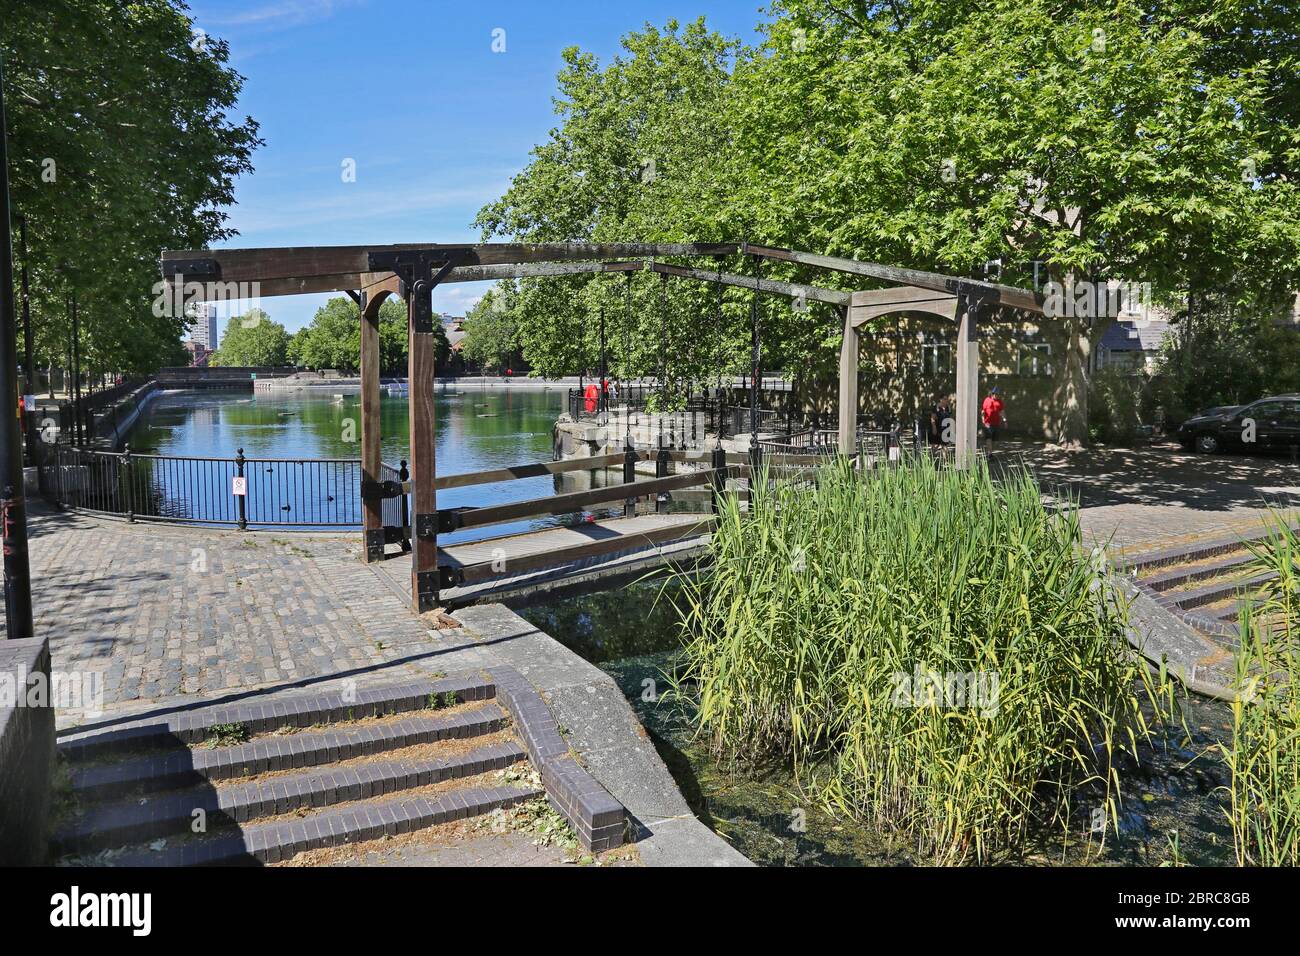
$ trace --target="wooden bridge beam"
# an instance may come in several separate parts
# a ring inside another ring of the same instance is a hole
[[[407,291],[408,315],[408,405],[411,471],[415,483],[412,498],[413,517],[412,590],[412,607],[417,614],[435,610],[438,605],[438,558],[436,512],[436,407],[434,397],[436,366],[436,355],[432,321],[432,298],[433,282],[426,276],[412,282]]]

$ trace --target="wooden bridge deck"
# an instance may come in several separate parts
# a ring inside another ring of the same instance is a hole
[[[441,602],[444,607],[457,607],[488,601],[522,605],[565,593],[634,578],[676,560],[688,560],[701,554],[708,541],[707,531],[661,543],[648,536],[672,534],[675,528],[685,533],[709,516],[697,513],[675,513],[611,518],[461,544],[448,545],[439,549],[441,563],[458,568],[496,561],[505,573],[492,579],[441,590]],[[552,554],[564,549],[622,538],[627,546],[611,553],[582,558],[516,574],[509,574],[511,561],[533,556]],[[400,555],[371,566],[387,583],[410,599],[410,555]]]

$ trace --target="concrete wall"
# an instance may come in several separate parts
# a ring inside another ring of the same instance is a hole
[[[28,706],[26,690],[42,674],[46,689],[50,689],[50,656],[47,642],[43,639],[22,640],[0,640],[0,680],[5,681],[5,689],[0,697],[0,865],[27,865],[43,862],[45,855],[55,753],[55,713],[47,694],[43,706]]]

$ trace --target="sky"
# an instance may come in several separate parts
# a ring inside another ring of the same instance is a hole
[[[619,51],[619,37],[650,22],[661,26],[672,17],[684,23],[703,14],[712,29],[754,41],[764,0],[461,0],[188,0],[195,29],[230,43],[230,65],[246,78],[237,113],[257,119],[265,145],[253,153],[254,173],[239,178],[229,224],[240,232],[224,246],[249,247],[478,241],[472,222],[481,206],[500,196],[557,122],[553,103],[562,50],[574,44],[597,55],[603,66]],[[309,323],[328,295],[269,298],[259,304],[291,332]],[[487,283],[461,283],[435,289],[434,311],[463,315],[489,287]],[[345,181],[345,163],[355,170],[354,181]]]

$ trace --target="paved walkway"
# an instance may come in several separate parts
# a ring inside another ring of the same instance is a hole
[[[361,683],[401,680],[410,659],[433,650],[428,627],[409,614],[402,599],[358,561],[357,539],[261,532],[257,534],[110,520],[52,512],[34,504],[29,523],[36,633],[50,637],[53,670],[65,673],[94,673],[102,683],[105,712],[185,696],[201,698],[291,682],[350,677]],[[60,711],[60,727],[79,719],[74,709]]]
[[[1045,488],[1056,488],[1061,496],[1078,500],[1084,533],[1097,543],[1109,543],[1113,550],[1136,552],[1174,543],[1177,538],[1255,529],[1271,508],[1290,510],[1300,508],[1300,467],[1286,459],[1232,455],[1204,456],[1164,447],[1137,449],[1094,449],[1071,452],[1033,447],[999,449],[1001,461],[1019,457],[1035,471]]]
[[[34,502],[29,524],[37,631],[50,637],[55,670],[97,673],[103,681],[105,712],[180,697],[207,697],[293,682],[351,678],[363,683],[400,680],[416,667],[426,674],[448,650],[434,629],[408,613],[405,594],[408,563],[402,560],[368,568],[359,561],[359,535],[342,537],[270,532],[253,533],[119,521],[50,512]],[[1016,453],[1047,483],[1078,499],[1086,534],[1117,549],[1143,550],[1191,535],[1249,529],[1266,514],[1269,504],[1300,507],[1300,468],[1288,461],[1237,456],[1197,456],[1161,449],[1061,452],[1031,449]],[[77,718],[74,712],[64,711],[61,725]]]

